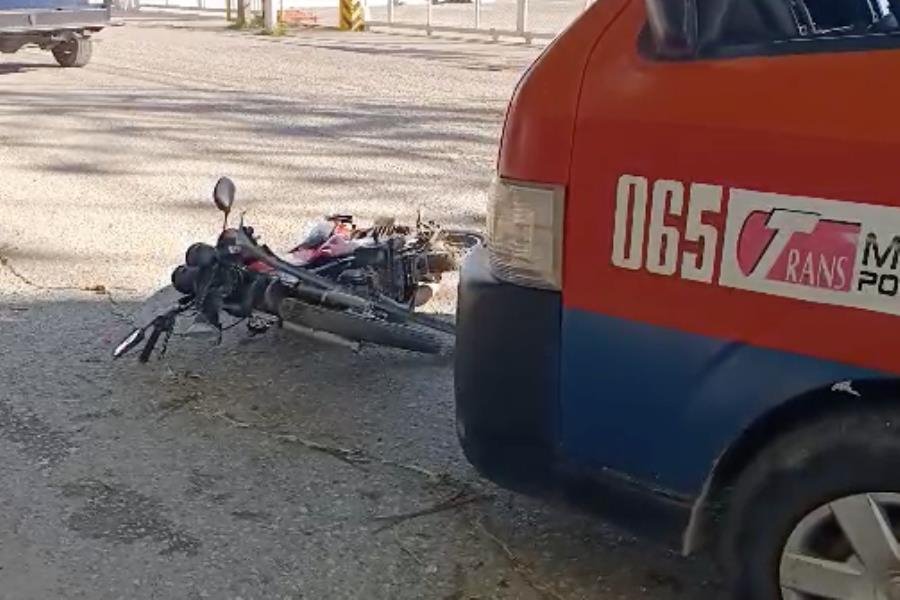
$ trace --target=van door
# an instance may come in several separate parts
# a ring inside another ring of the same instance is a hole
[[[900,195],[897,174],[900,157],[900,48],[864,49],[852,43],[791,42],[726,49],[716,57],[679,61],[656,59],[646,47],[644,2],[634,1],[597,47],[585,73],[576,129],[566,217],[561,428],[563,453],[578,463],[613,469],[686,494],[696,494],[715,459],[742,430],[776,404],[834,382],[899,370],[900,359],[889,341],[900,334],[897,257],[900,250]]]

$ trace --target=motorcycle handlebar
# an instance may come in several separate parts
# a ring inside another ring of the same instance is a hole
[[[162,329],[154,321],[154,324],[150,335],[139,356],[139,362],[144,363],[148,362],[157,343],[162,333]]]
[[[162,334],[171,332],[174,328],[176,319],[178,315],[186,311],[191,305],[180,301],[178,306],[169,310],[164,313],[157,316],[153,320],[147,327],[152,330],[140,354],[139,359],[140,363],[147,363],[149,360]]]

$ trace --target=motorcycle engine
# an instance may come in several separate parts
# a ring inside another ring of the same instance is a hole
[[[355,293],[369,296],[373,288],[377,288],[373,279],[373,274],[370,267],[364,268],[355,268],[345,270],[338,275],[338,283],[349,288]]]

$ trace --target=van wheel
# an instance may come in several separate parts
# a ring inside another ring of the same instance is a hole
[[[52,48],[52,54],[60,66],[68,68],[77,67],[83,67],[88,64],[92,56],[93,44],[91,39],[87,38],[76,37],[71,40],[58,44]]]
[[[765,449],[734,486],[723,524],[722,553],[735,600],[900,600],[900,409],[861,409],[862,413],[833,415],[784,437]]]

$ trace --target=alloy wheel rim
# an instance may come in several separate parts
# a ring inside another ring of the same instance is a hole
[[[898,526],[894,523],[900,515],[900,493],[867,493],[844,497],[828,503],[811,512],[798,523],[785,544],[779,568],[779,580],[783,600],[900,600],[900,544],[897,537]]]

